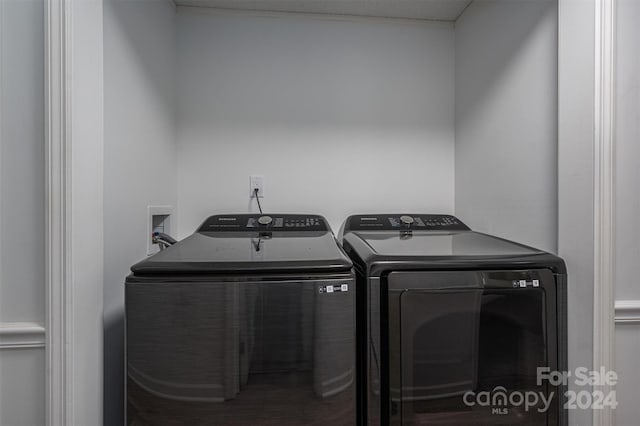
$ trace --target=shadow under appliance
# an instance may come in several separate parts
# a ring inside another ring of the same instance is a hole
[[[350,216],[344,224],[341,236],[343,247],[354,262],[358,292],[358,358],[364,404],[364,424],[371,425],[557,426],[566,425],[566,414],[562,408],[564,389],[537,380],[538,368],[566,371],[566,273],[564,261],[552,254],[506,240],[473,231],[452,215],[405,214]],[[517,394],[552,398],[547,410],[542,402],[526,408]]]
[[[355,343],[355,289],[351,262],[338,245],[325,219],[315,215],[219,215],[209,217],[194,234],[132,267],[125,284],[126,316],[127,424],[132,425],[350,425],[356,424]]]

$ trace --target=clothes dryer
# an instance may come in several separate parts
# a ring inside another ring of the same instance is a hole
[[[364,423],[369,425],[552,426],[566,425],[566,414],[562,408],[564,389],[539,378],[539,372],[567,370],[566,332],[566,269],[562,259],[544,251],[471,230],[457,218],[449,215],[405,214],[372,214],[351,216],[344,223],[340,238],[344,249],[353,260],[357,278],[358,301],[359,369],[364,400]]]

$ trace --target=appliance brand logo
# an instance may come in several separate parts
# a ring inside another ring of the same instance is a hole
[[[219,218],[219,221],[235,221],[238,219],[234,217],[230,217],[228,218]]]

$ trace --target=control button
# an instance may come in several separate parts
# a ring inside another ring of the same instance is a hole
[[[532,283],[533,287],[539,287],[539,280],[533,280]]]
[[[400,217],[400,220],[406,225],[410,225],[414,223],[414,221],[413,217],[405,215],[404,215]]]
[[[262,216],[258,218],[258,222],[262,225],[269,225],[272,221],[273,219],[269,216]]]
[[[519,286],[522,288],[526,288],[526,280],[520,280],[519,282]]]

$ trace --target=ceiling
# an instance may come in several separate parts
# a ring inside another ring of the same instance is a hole
[[[286,12],[343,15],[432,20],[455,21],[473,0],[174,0],[177,6],[195,6],[222,9],[259,11],[268,12]]]

